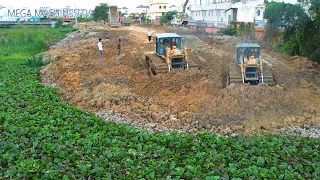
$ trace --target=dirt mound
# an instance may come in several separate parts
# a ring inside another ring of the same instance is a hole
[[[319,85],[315,77],[319,76],[313,71],[316,66],[303,59],[296,58],[292,60],[285,56],[268,51],[263,52],[266,62],[270,64],[278,86],[264,86],[232,85],[225,88],[229,62],[234,62],[235,52],[235,45],[240,40],[226,36],[216,36],[203,38],[192,35],[183,35],[183,44],[191,48],[190,56],[199,66],[200,70],[175,70],[169,73],[156,75],[153,79],[149,74],[144,58],[146,53],[153,52],[154,48],[152,43],[148,43],[146,36],[147,29],[135,26],[112,29],[102,25],[91,24],[70,35],[64,40],[58,43],[44,55],[51,57],[51,63],[41,70],[41,79],[43,83],[58,87],[62,100],[70,102],[86,110],[96,112],[119,112],[130,118],[130,124],[146,124],[151,127],[156,126],[172,129],[178,129],[188,131],[205,130],[226,135],[249,132],[259,129],[281,127],[286,124],[298,123],[312,123],[316,117],[320,116],[320,106]],[[97,45],[97,38],[102,38],[104,42],[103,60],[98,60]],[[123,48],[121,56],[117,56],[117,39],[121,34],[123,38]]]

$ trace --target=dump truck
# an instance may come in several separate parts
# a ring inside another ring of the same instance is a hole
[[[260,84],[260,83],[273,84],[274,82],[273,76],[267,64],[263,62],[261,55],[261,48],[259,44],[255,44],[239,43],[241,44],[237,44],[236,61],[232,63],[229,64],[229,75],[227,84],[234,83],[249,83],[253,85]]]
[[[198,68],[197,64],[193,61],[188,58],[188,52],[190,49],[186,47],[182,47],[182,37],[174,33],[161,33],[154,35],[155,39],[154,43],[155,51],[156,52],[146,55],[146,61],[150,71],[151,75],[155,75],[161,73],[167,73],[175,69],[183,69]]]
[[[123,17],[122,20],[122,25],[126,26],[130,26],[131,24],[131,17]]]
[[[119,27],[119,19],[118,10],[117,6],[110,6],[109,9],[109,17],[108,15],[109,19],[108,20],[110,27]]]

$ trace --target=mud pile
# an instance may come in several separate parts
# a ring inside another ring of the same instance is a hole
[[[110,29],[106,27],[97,26],[92,32],[99,32],[99,35],[93,36],[87,33],[88,28],[85,28],[69,36],[45,54],[51,57],[51,63],[41,71],[41,79],[44,84],[53,85],[58,88],[61,95],[61,99],[72,103],[86,110],[96,112],[106,110],[113,110],[124,114],[140,123],[146,123],[155,122],[161,125],[172,128],[181,128],[183,121],[190,119],[190,115],[195,112],[195,104],[204,92],[206,74],[199,71],[175,71],[170,74],[161,74],[151,79],[144,60],[144,52],[149,52],[153,50],[153,45],[144,43],[144,38],[137,36],[136,32],[132,33],[125,29]],[[104,40],[106,38],[103,53],[103,59],[98,61],[97,44],[97,39],[102,36]],[[116,53],[117,42],[109,39],[116,39],[121,34],[124,40],[122,55],[118,57]]]
[[[64,40],[54,46],[46,55],[51,57],[51,63],[41,71],[41,80],[45,84],[54,86],[58,88],[62,99],[88,111],[97,112],[103,117],[117,122],[128,117],[128,124],[145,125],[158,129],[177,129],[187,131],[207,130],[224,135],[231,135],[254,131],[260,129],[275,128],[293,124],[308,124],[316,122],[320,114],[320,106],[319,85],[315,77],[319,77],[314,70],[314,65],[302,60],[296,60],[268,51],[264,52],[266,60],[270,64],[277,82],[277,86],[263,86],[233,85],[226,87],[226,79],[228,71],[228,64],[234,61],[235,53],[235,40],[229,38],[225,39],[220,37],[218,39],[210,38],[203,39],[192,35],[183,36],[184,45],[188,46],[192,49],[190,56],[199,66],[201,70],[176,70],[170,73],[157,75],[153,78],[149,75],[144,58],[146,53],[153,52],[154,48],[152,43],[147,43],[146,29],[134,26],[110,29],[107,26],[92,24],[70,35]],[[97,38],[102,38],[105,42],[102,60],[98,60],[97,45]],[[117,44],[116,39],[121,35],[123,39],[123,50],[121,56],[117,56]],[[307,73],[301,77],[296,72]],[[109,114],[117,114],[116,119]]]

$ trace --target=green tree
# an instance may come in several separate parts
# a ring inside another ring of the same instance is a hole
[[[320,1],[318,0],[298,0],[299,3],[308,10],[309,13],[311,18],[318,27],[320,26]]]
[[[132,19],[136,19],[136,13],[131,13],[131,17]]]
[[[298,0],[298,1],[301,5],[303,7],[308,10],[311,19],[308,22],[305,27],[303,31],[303,42],[301,46],[302,51],[303,55],[307,56],[309,59],[315,61],[320,62],[320,10],[320,1],[318,0]]]
[[[160,19],[160,24],[167,24],[169,21],[170,23],[170,21],[173,17],[174,16],[178,15],[178,11],[174,10],[175,11],[168,11],[168,12],[163,14]]]
[[[90,18],[90,17],[83,16],[81,13],[80,16],[77,17],[77,20],[79,23],[84,22],[88,22]]]
[[[308,21],[309,18],[305,11],[301,6],[287,3],[283,3],[271,2],[270,3],[266,3],[265,13],[264,14],[264,18],[268,20],[268,24],[272,26],[275,24],[277,25],[282,24],[285,28],[286,29],[285,38],[290,38],[291,35],[294,34],[297,29],[302,28],[303,28]]]
[[[264,16],[268,21],[268,26],[266,29],[265,39],[273,39],[273,37],[279,35],[277,25],[283,23],[285,30],[283,41],[280,45],[280,50],[290,55],[299,55],[307,57],[311,60],[320,62],[320,0],[299,0],[299,4],[295,5],[283,3],[278,3],[274,2],[266,3],[266,7]],[[305,12],[308,11],[308,14]]]
[[[56,24],[55,22],[55,27],[58,28],[62,28],[63,26],[63,22],[64,24],[63,18],[58,18]]]
[[[126,13],[122,13],[120,10],[118,13],[119,16],[123,16],[127,14]]]
[[[142,13],[141,22],[145,24],[147,23],[146,14],[144,13]]]
[[[185,17],[188,17],[188,14],[187,13],[183,13],[179,16],[183,18]]]
[[[100,3],[100,5],[96,6],[94,10],[93,17],[95,21],[101,20],[105,20],[108,19],[108,15],[109,7],[107,3]]]

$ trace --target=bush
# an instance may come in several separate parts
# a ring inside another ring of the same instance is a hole
[[[229,28],[222,28],[222,30],[221,28],[219,32],[225,34],[226,35],[235,36],[237,32],[235,29]]]
[[[320,48],[318,47],[315,52],[311,53],[310,58],[309,56],[310,60],[320,63]]]
[[[279,36],[279,30],[276,24],[268,24],[265,29],[264,33],[263,40],[267,42],[271,42],[273,41],[275,37]]]
[[[80,23],[85,22],[89,22],[91,18],[92,17],[88,17],[84,16],[82,14],[78,17],[77,18],[77,22]]]
[[[56,23],[55,26],[56,28],[60,28],[64,26],[63,25],[64,22],[62,18],[58,18]]]
[[[27,59],[27,61],[26,65],[32,68],[42,68],[40,67],[45,66],[49,64],[50,63],[50,59],[44,59],[44,56],[42,55],[38,55],[40,56],[33,56]]]
[[[62,18],[58,18],[60,19],[57,19],[57,21],[55,25],[55,28],[73,28],[74,22],[72,22],[65,24],[63,19]]]

